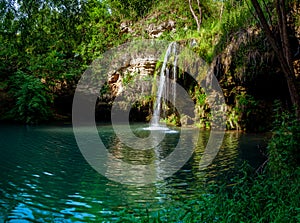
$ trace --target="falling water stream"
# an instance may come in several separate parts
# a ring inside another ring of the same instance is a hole
[[[165,101],[171,101],[172,104],[175,108],[176,96],[176,82],[177,74],[176,69],[178,56],[177,58],[177,44],[176,42],[172,42],[168,47],[166,52],[160,73],[160,75],[156,97],[156,99],[153,110],[153,114],[150,127],[153,128],[151,129],[158,128],[161,124],[159,123],[162,110],[163,99]],[[173,66],[172,79],[170,77],[170,68],[167,66],[170,64]],[[171,99],[169,95],[169,93],[171,95]]]

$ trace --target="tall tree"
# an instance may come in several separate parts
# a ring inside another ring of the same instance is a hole
[[[71,88],[76,79],[81,73],[81,66],[80,56],[75,56],[75,51],[83,38],[81,31],[77,28],[84,18],[82,11],[83,3],[78,0],[65,0],[61,1],[53,0],[39,0],[35,1],[31,0],[0,0],[0,81],[12,100],[13,105],[8,111],[7,117],[29,123],[46,119],[51,115],[50,109],[58,92],[63,92],[67,87]]]
[[[281,68],[287,82],[288,87],[291,101],[296,108],[296,114],[298,119],[300,119],[300,97],[296,85],[296,79],[293,65],[292,60],[292,54],[291,50],[289,37],[288,33],[287,16],[285,0],[276,0],[275,2],[276,8],[277,24],[279,32],[279,35],[276,35],[275,31],[272,27],[272,20],[270,25],[267,19],[258,1],[259,0],[251,0],[262,28],[266,35],[272,47],[275,52],[280,63]]]

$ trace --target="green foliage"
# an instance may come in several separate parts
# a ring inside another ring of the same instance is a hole
[[[112,47],[124,42],[126,38],[125,36],[120,36],[119,31],[119,27],[120,23],[116,19],[110,12],[108,7],[105,3],[95,0],[89,0],[83,7],[83,15],[82,22],[75,28],[81,35],[82,39],[79,45],[75,50],[76,53],[81,56],[85,63],[87,64],[91,63],[94,59],[98,58],[107,50]]]
[[[222,20],[221,25],[222,23],[222,29],[224,36],[235,32],[241,29],[251,25],[254,24],[255,20],[252,15],[249,6],[247,2],[247,0],[242,0],[244,1],[226,1],[225,4],[225,10],[223,15],[222,16]]]
[[[196,118],[196,126],[203,128],[209,129],[210,127],[211,116],[209,106],[207,99],[207,97],[203,90],[196,87],[194,92],[194,99],[196,102],[195,108]]]
[[[135,73],[126,73],[124,74],[123,75],[122,79],[122,83],[125,87],[126,86],[130,84],[133,84],[135,79],[134,77],[135,77],[139,74]]]
[[[26,122],[38,122],[49,118],[53,105],[52,100],[59,95],[73,94],[77,80],[90,62],[110,47],[120,43],[118,24],[111,16],[106,3],[94,0],[82,1],[67,0],[63,1],[12,1],[2,0],[0,3],[4,8],[0,7],[0,82],[7,83],[6,91],[9,90],[11,94],[17,102],[13,108],[10,117],[11,119]],[[38,103],[41,105],[40,113],[46,115],[38,115],[40,110],[36,108]],[[33,117],[38,119],[35,121]],[[49,109],[46,113],[46,108]]]
[[[104,85],[100,90],[100,97],[102,97],[107,94],[110,93],[110,88],[108,84],[107,83],[105,84]]]
[[[188,13],[185,16],[185,20],[184,24],[181,24],[182,20],[177,22],[178,18],[173,18],[176,22],[176,33],[169,33],[162,36],[163,39],[174,40],[194,39],[198,43],[192,48],[196,53],[208,63],[212,62],[215,56],[220,53],[231,40],[230,38],[232,34],[237,32],[242,29],[255,24],[255,20],[252,15],[246,1],[234,1],[226,2],[206,1],[202,1],[201,5],[203,13],[203,19],[200,31],[196,32],[196,26],[193,18],[189,10],[188,4],[185,2],[178,2],[177,7],[179,11],[179,14]]]
[[[41,55],[37,55],[30,58],[29,62],[29,66],[27,66],[28,73],[30,73],[34,76],[38,77],[43,78],[48,86],[55,88],[56,84],[60,82],[68,82],[66,83],[74,82],[79,75],[82,71],[76,60],[72,58],[67,58],[66,55],[61,52],[54,50]]]
[[[163,119],[160,120],[160,122],[163,122],[169,124],[167,125],[179,126],[180,124],[180,120],[179,116],[178,116],[174,113],[173,113],[169,115]]]
[[[122,19],[127,18],[129,18],[135,20],[144,16],[150,11],[152,7],[156,4],[157,0],[112,0],[108,0],[109,5],[113,15],[117,15],[121,17]]]
[[[12,109],[11,114],[18,120],[30,124],[32,124],[47,120],[51,116],[51,112],[50,105],[53,101],[51,94],[49,94],[49,89],[41,81],[41,80],[33,76],[27,74],[19,70],[15,75],[10,78],[11,88],[10,92],[16,100],[16,106]]]
[[[300,150],[299,152],[300,145],[300,124],[295,115],[283,110],[281,103],[277,101],[274,106],[275,118],[274,124],[273,135],[268,146],[269,160],[269,164],[268,166],[269,172],[277,176],[282,175],[290,176],[294,172],[296,167],[300,164]]]
[[[199,56],[208,62],[212,62],[213,58],[215,55],[215,46],[219,40],[220,39],[221,31],[220,26],[221,28],[221,24],[218,20],[214,20],[216,21],[205,22],[202,27],[202,28],[197,36],[191,38],[195,38],[198,40],[198,44],[194,47],[194,51],[199,54]]]
[[[196,88],[195,91],[195,93],[196,103],[200,105],[200,106],[204,106],[207,102],[207,100],[206,102],[207,98],[206,94],[201,91],[201,90]]]
[[[259,100],[258,100],[253,96],[244,92],[240,92],[242,93],[236,93],[233,106],[228,108],[227,119],[227,129],[247,130],[254,131],[259,131],[264,123],[260,123],[257,121],[260,117],[264,117],[263,111],[261,111],[262,108],[258,105],[260,105]]]
[[[227,117],[226,126],[228,130],[240,130],[242,129],[240,125],[241,117],[241,112],[238,107],[234,107],[228,111]]]

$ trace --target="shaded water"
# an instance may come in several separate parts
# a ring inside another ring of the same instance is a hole
[[[173,176],[162,182],[143,186],[134,186],[124,185],[109,180],[98,173],[85,161],[76,144],[71,126],[40,126],[36,127],[5,125],[1,125],[0,130],[0,222],[82,222],[93,221],[102,216],[113,217],[116,212],[125,208],[130,209],[140,208],[154,210],[162,208],[175,201],[197,198],[201,185],[208,181],[223,180],[239,168],[243,160],[248,160],[253,167],[257,167],[263,159],[256,146],[264,140],[263,135],[245,134],[234,132],[226,132],[223,144],[216,158],[210,166],[204,171],[199,171],[199,162],[209,136],[209,132],[201,131],[198,143],[193,156],[185,166]],[[128,162],[144,162],[145,157],[151,158],[151,151],[136,151],[123,147],[110,126],[98,126],[100,136],[111,153]],[[167,139],[162,142],[161,159],[171,152],[170,148],[177,143],[178,138],[176,134],[166,134]],[[140,129],[146,125],[132,125],[132,129]],[[192,128],[190,137],[195,137]]]

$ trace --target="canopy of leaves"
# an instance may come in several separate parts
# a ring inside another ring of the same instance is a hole
[[[71,88],[75,86],[76,81],[86,66],[94,59],[110,47],[117,43],[118,35],[118,26],[115,20],[113,19],[107,4],[103,2],[95,0],[89,0],[85,1],[77,0],[68,0],[58,1],[54,0],[36,1],[30,0],[16,1],[0,0],[0,81],[6,83],[7,89],[6,90],[16,102],[14,111],[18,111],[22,121],[29,122],[33,119],[39,120],[39,116],[49,117],[49,115],[44,116],[43,109],[37,109],[34,113],[27,112],[26,108],[31,102],[35,104],[37,96],[43,93],[51,96],[41,99],[46,102],[39,105],[41,106],[45,105],[44,110],[49,109],[59,90],[63,87]],[[21,74],[25,74],[23,80],[27,87],[19,85],[20,89],[17,89],[12,80],[18,81]],[[30,95],[27,95],[27,100],[21,100],[19,90],[25,94],[25,89],[31,89]],[[33,90],[35,83],[37,88]]]

